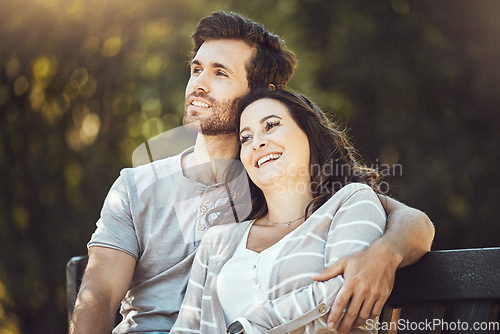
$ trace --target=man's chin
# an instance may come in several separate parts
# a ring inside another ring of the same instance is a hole
[[[194,119],[194,117],[186,117],[186,115],[183,119],[183,124],[186,129],[190,131],[201,133],[201,124],[199,120],[198,119]]]
[[[226,126],[205,120],[205,122],[195,117],[186,117],[186,115],[183,119],[183,124],[186,129],[190,131],[196,132],[204,135],[205,136],[235,135],[237,135],[236,128]]]

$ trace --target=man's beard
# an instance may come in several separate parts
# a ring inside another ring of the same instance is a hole
[[[190,95],[201,97],[210,102],[212,106],[210,115],[200,119],[195,115],[189,114],[187,113],[188,103],[188,98],[186,98],[185,107],[185,111],[183,121],[184,126],[189,129],[196,131],[204,135],[210,136],[231,134],[236,133],[235,125],[236,123],[236,100],[229,100],[220,102],[210,97],[205,93],[193,93]]]

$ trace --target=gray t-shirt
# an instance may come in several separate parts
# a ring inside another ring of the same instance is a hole
[[[123,321],[114,329],[113,333],[159,331],[168,331],[174,323],[184,296],[194,255],[202,237],[211,225],[206,223],[206,215],[215,207],[228,202],[227,188],[222,184],[208,186],[189,179],[183,175],[181,164],[181,155],[193,150],[192,148],[179,155],[134,168],[123,169],[107,195],[95,233],[91,237],[88,247],[97,246],[113,248],[129,254],[137,260],[135,271],[130,289],[122,302],[121,312],[124,317]],[[248,206],[236,206],[235,215],[243,218],[248,212]],[[237,177],[238,184],[247,184],[246,172]],[[241,197],[240,201],[249,203],[249,194]]]

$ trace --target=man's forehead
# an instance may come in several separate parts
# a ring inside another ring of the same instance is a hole
[[[225,68],[231,70],[237,70],[238,67],[243,66],[245,70],[255,52],[255,47],[250,46],[244,42],[239,40],[225,39],[219,39],[217,40],[209,40],[204,42],[194,56],[191,63],[194,64],[199,64],[205,66],[209,66]]]

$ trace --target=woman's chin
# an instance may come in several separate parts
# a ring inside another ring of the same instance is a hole
[[[280,187],[280,183],[282,183],[282,176],[278,174],[274,174],[276,175],[262,175],[257,178],[251,180],[257,185],[257,186],[263,190],[267,190],[267,189]]]

